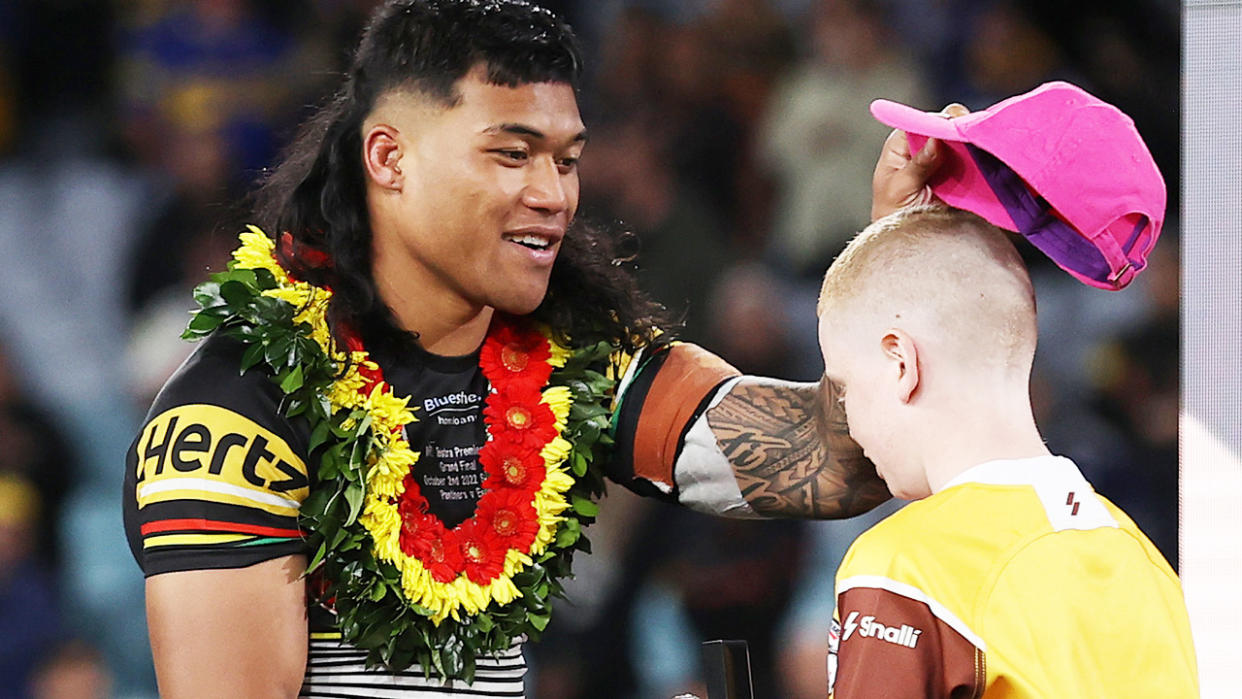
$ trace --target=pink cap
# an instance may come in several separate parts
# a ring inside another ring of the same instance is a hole
[[[906,132],[912,152],[919,150],[930,136],[941,140],[948,148],[947,156],[930,183],[935,194],[949,205],[974,212],[995,225],[1022,234],[1076,279],[1103,289],[1121,289],[1146,267],[1147,256],[1157,241],[1165,213],[1166,195],[1164,180],[1130,118],[1121,111],[1067,82],[1051,82],[967,116],[949,119],[886,100],[876,100],[870,105],[873,116],[883,123]]]

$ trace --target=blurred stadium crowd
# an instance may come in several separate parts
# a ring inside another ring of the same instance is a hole
[[[637,233],[637,266],[647,288],[685,319],[685,333],[748,372],[808,381],[819,377],[813,308],[820,274],[847,239],[868,221],[870,172],[886,130],[868,116],[868,101],[880,96],[931,109],[956,100],[976,109],[1054,78],[1074,81],[1133,115],[1170,184],[1170,206],[1163,238],[1147,272],[1122,293],[1106,293],[1079,284],[1027,248],[1039,296],[1042,336],[1034,385],[1039,422],[1053,451],[1075,458],[1100,491],[1129,511],[1176,566],[1178,371],[1178,4],[1169,0],[1024,3],[982,0],[565,0],[545,2],[578,28],[588,55],[587,84],[580,98],[592,139],[582,166],[584,215]],[[0,590],[0,697],[154,696],[138,571],[123,541],[119,498],[124,451],[153,394],[191,348],[178,339],[196,282],[223,266],[246,214],[244,196],[302,117],[333,88],[372,0],[0,0]],[[714,637],[749,640],[759,697],[822,697],[834,569],[846,545],[879,514],[844,523],[729,522],[645,501],[614,487],[592,536],[596,554],[579,561],[580,574],[543,643],[532,646],[528,694],[537,697],[666,697],[698,686],[698,643]]]

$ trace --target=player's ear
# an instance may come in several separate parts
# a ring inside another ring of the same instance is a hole
[[[363,143],[364,149],[364,166],[369,180],[376,185],[385,189],[400,191],[404,182],[400,164],[402,153],[397,131],[393,126],[381,122],[370,127],[364,135]]]
[[[897,398],[903,403],[909,403],[920,385],[920,371],[917,346],[912,337],[901,329],[891,328],[884,333],[880,343],[881,350],[894,373],[898,392]]]

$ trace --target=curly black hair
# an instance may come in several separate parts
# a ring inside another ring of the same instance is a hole
[[[512,87],[537,82],[561,82],[578,89],[582,68],[581,53],[572,30],[547,10],[520,0],[391,0],[378,8],[364,31],[345,79],[337,93],[303,125],[281,162],[267,176],[255,194],[255,213],[260,224],[274,235],[288,234],[293,244],[276,246],[281,263],[296,277],[335,290],[330,319],[338,331],[344,322],[360,330],[368,338],[412,337],[398,330],[394,315],[379,296],[371,270],[371,232],[366,205],[361,126],[380,96],[393,89],[414,89],[450,108],[460,98],[456,84],[476,66],[483,66],[489,83]],[[604,340],[628,349],[656,341],[664,310],[637,288],[631,263],[633,235],[577,221],[562,242],[545,298],[531,316],[579,344]]]

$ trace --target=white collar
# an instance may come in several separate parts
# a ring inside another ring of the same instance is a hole
[[[1018,459],[992,460],[975,465],[961,472],[942,486],[937,492],[970,482],[995,485],[1035,485],[1039,483],[1077,481],[1085,482],[1085,478],[1074,462],[1065,457],[1050,455]]]

